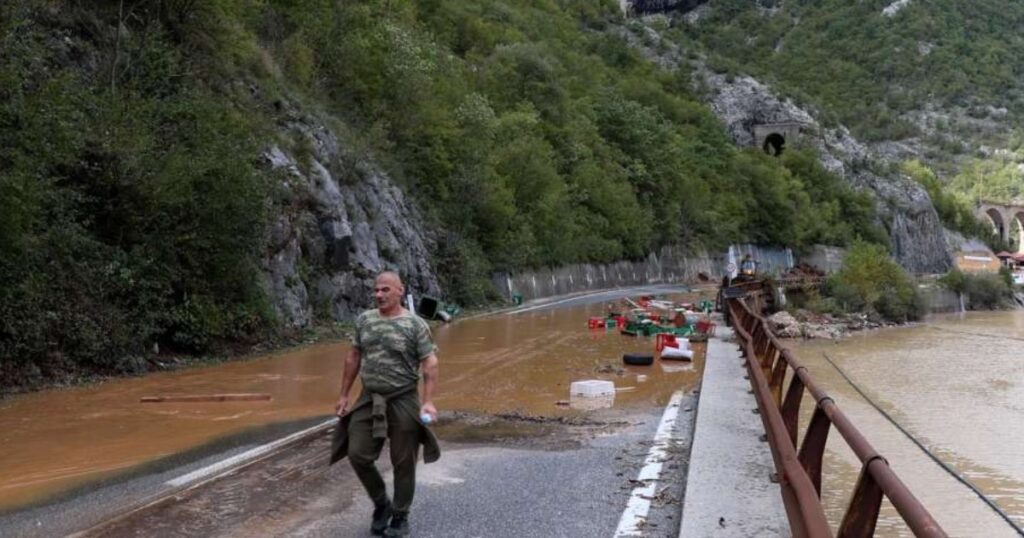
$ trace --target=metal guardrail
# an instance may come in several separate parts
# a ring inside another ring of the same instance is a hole
[[[827,394],[812,379],[807,368],[799,363],[789,350],[781,345],[762,317],[751,310],[744,298],[728,299],[728,313],[740,342],[755,397],[774,461],[793,537],[872,537],[874,533],[883,496],[889,500],[914,534],[920,537],[943,537],[947,536],[932,516]],[[831,530],[821,503],[822,464],[827,438],[833,425],[861,462],[862,466],[850,503],[835,534]],[[815,408],[801,443],[797,448],[799,410],[805,389],[814,397]],[[783,386],[790,371],[792,375],[785,391]]]

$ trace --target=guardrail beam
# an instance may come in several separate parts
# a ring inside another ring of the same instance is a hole
[[[821,501],[823,458],[829,433],[834,425],[847,445],[851,448],[863,465],[851,501],[838,530],[839,537],[870,537],[874,534],[882,498],[888,498],[909,527],[919,536],[942,537],[946,535],[928,512],[826,393],[815,384],[808,371],[772,334],[765,321],[749,303],[760,304],[749,289],[747,297],[732,297],[727,301],[726,312],[734,327],[747,364],[747,370],[775,464],[784,502],[794,536],[832,537]],[[798,453],[796,449],[799,425],[799,408],[805,390],[815,398],[816,404]],[[788,368],[794,371],[783,400],[783,389]]]

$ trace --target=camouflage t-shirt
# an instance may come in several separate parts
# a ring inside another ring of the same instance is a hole
[[[364,311],[356,320],[353,346],[360,352],[361,360],[360,374],[364,389],[369,392],[388,393],[418,382],[420,362],[437,350],[432,340],[429,326],[423,319],[405,310],[398,316],[391,318],[382,317],[377,309]]]

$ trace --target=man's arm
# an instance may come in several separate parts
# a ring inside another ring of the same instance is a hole
[[[437,384],[439,368],[439,362],[436,354],[432,353],[421,361],[421,369],[424,381],[421,408],[421,413],[428,413],[435,421],[437,418],[437,410],[433,403],[433,397],[435,393]]]
[[[349,393],[360,368],[361,364],[361,354],[357,348],[352,347],[346,357],[343,370],[341,394],[336,404],[335,414],[339,416],[343,416],[349,407]]]

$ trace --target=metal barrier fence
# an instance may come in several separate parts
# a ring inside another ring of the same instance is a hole
[[[729,298],[727,311],[740,342],[755,397],[774,461],[793,537],[872,537],[874,533],[883,496],[889,500],[914,534],[920,537],[943,537],[947,536],[927,510],[890,468],[887,461],[874,449],[829,396],[815,384],[809,373],[769,330],[764,319],[747,305],[747,298],[757,298],[758,292],[745,297]],[[831,531],[821,503],[822,462],[828,435],[833,425],[861,462],[862,466],[850,503],[835,534]],[[815,407],[801,444],[797,447],[799,410],[805,389],[814,397]],[[783,392],[788,372],[792,372],[788,386]]]

